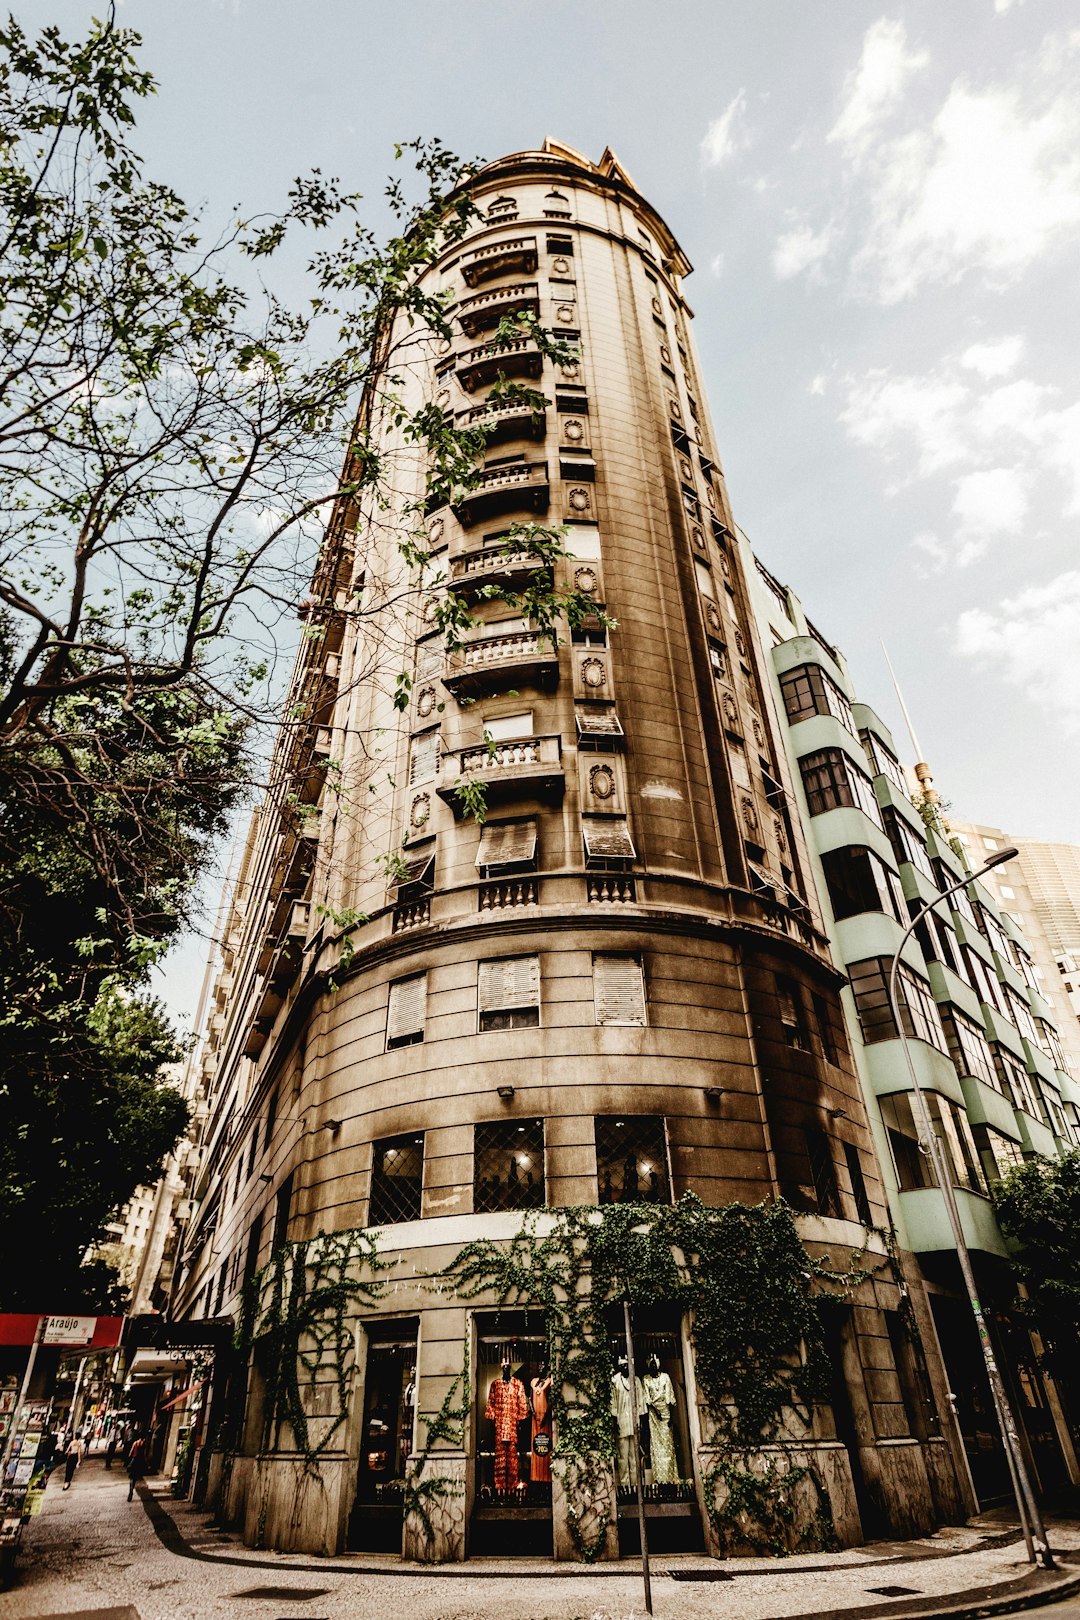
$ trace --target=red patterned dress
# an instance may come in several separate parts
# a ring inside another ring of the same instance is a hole
[[[523,1384],[515,1376],[508,1380],[498,1379],[491,1384],[484,1417],[495,1421],[495,1488],[497,1495],[516,1490],[519,1481],[518,1436],[518,1425],[529,1413]]]

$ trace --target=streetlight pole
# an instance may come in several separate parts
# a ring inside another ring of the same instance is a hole
[[[1030,1560],[1052,1570],[1055,1566],[1019,1439],[1016,1422],[998,1366],[978,1292],[949,1169],[940,1142],[932,1126],[926,1100],[918,1078],[900,1012],[898,997],[901,954],[907,941],[924,917],[955,891],[984,875],[988,870],[1018,855],[1018,851],[1011,847],[998,851],[973,874],[960,878],[930,902],[922,906],[906,928],[893,957],[888,982],[890,1008],[918,1106],[921,1135],[919,1146],[928,1159],[945,1205],[964,1284],[974,1316],[996,1414]]]

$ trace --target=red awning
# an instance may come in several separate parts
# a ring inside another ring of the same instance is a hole
[[[183,1401],[207,1383],[208,1379],[204,1378],[197,1381],[182,1392],[157,1408],[158,1412],[166,1411]]]

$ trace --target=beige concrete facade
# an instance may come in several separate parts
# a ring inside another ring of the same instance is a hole
[[[598,165],[549,142],[484,168],[473,188],[485,215],[430,274],[452,300],[457,336],[450,346],[402,330],[396,369],[405,398],[472,420],[500,368],[528,377],[549,401],[542,417],[512,412],[490,439],[479,489],[424,519],[441,586],[465,593],[483,626],[448,655],[401,558],[395,513],[339,511],[329,532],[277,757],[276,787],[255,819],[230,910],[205,1061],[210,1100],[206,1152],[173,1313],[197,1317],[236,1311],[242,1282],[282,1244],[377,1227],[389,1287],[377,1306],[357,1309],[345,1409],[328,1377],[305,1392],[311,1429],[343,1416],[316,1474],[304,1468],[287,1426],[262,1421],[257,1353],[243,1441],[201,1468],[250,1542],[317,1552],[383,1544],[420,1558],[460,1558],[489,1544],[573,1556],[570,1517],[591,1512],[557,1448],[551,1489],[500,1493],[482,1400],[510,1340],[515,1365],[538,1366],[529,1323],[433,1289],[436,1273],[473,1237],[509,1239],[532,1210],[695,1193],[708,1205],[786,1197],[804,1216],[807,1243],[875,1252],[882,1267],[848,1310],[835,1344],[835,1401],[789,1435],[788,1460],[815,1461],[842,1541],[921,1530],[970,1506],[956,1470],[932,1344],[899,1365],[901,1286],[870,1226],[888,1225],[887,1208],[793,797],[690,333],[683,252],[609,152]],[[656,1524],[688,1545],[715,1546],[703,1495],[710,1456],[707,1415],[696,1386],[691,1324],[661,1312],[638,1324],[642,1345],[673,1377],[679,1483],[655,1495]],[[561,582],[595,597],[619,628],[585,625],[554,649],[478,587],[515,577],[498,537],[528,518],[568,527]],[[403,1517],[387,1471],[412,1467],[424,1428],[466,1366],[473,1371],[458,1441],[437,1452],[442,1491],[433,1528]],[[556,371],[527,341],[494,359],[484,346],[498,317],[523,306],[580,348],[580,358]],[[424,471],[407,444],[374,422],[404,506],[423,497]],[[470,775],[487,781],[487,822],[461,815],[454,787]],[[394,705],[395,675],[414,671],[409,707]],[[627,1485],[611,1472],[603,1490],[627,1512]],[[388,884],[386,863],[404,845],[410,869]],[[506,1148],[515,1130],[528,1135],[529,1153]],[[603,1552],[619,1552],[614,1522]]]

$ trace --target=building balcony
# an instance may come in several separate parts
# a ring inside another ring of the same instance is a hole
[[[626,874],[596,872],[586,875],[586,889],[588,902],[598,904],[621,904],[634,903],[637,897],[634,877]]]
[[[515,273],[525,275],[535,273],[538,263],[536,237],[525,237],[486,244],[467,257],[462,263],[461,272],[466,283],[471,289],[502,274]]]
[[[540,565],[539,559],[529,551],[507,551],[498,546],[486,546],[451,559],[448,586],[465,591],[495,582],[505,583],[517,588],[524,584]]]
[[[449,655],[443,682],[453,694],[471,694],[496,689],[508,680],[515,683],[525,680],[550,688],[556,684],[558,677],[558,655],[549,637],[534,631],[518,631],[500,635],[495,633],[469,643]]]
[[[534,316],[539,316],[539,303],[538,288],[536,282],[523,282],[491,289],[466,300],[459,307],[457,313],[463,331],[469,336],[498,325],[502,317],[515,315],[522,311],[527,311]]]
[[[486,790],[486,804],[491,805],[520,797],[538,798],[554,801],[562,797],[565,784],[561,755],[561,738],[556,735],[494,741],[444,757],[437,792],[459,815],[462,809],[455,790],[464,781],[484,783]]]
[[[543,371],[543,357],[533,338],[523,338],[505,344],[485,343],[468,350],[460,359],[456,369],[458,381],[466,392],[472,392],[479,387],[494,383],[499,376],[538,379]]]
[[[487,882],[480,885],[478,892],[478,911],[486,913],[495,913],[538,905],[538,885],[536,875],[522,875]]]
[[[457,413],[457,425],[459,429],[483,428],[488,446],[513,439],[543,440],[547,432],[546,405],[543,409],[535,409],[525,402],[494,407],[485,402]]]
[[[547,462],[515,463],[483,469],[477,487],[454,500],[452,507],[455,516],[462,525],[468,526],[516,508],[541,513],[547,510],[550,498]]]

